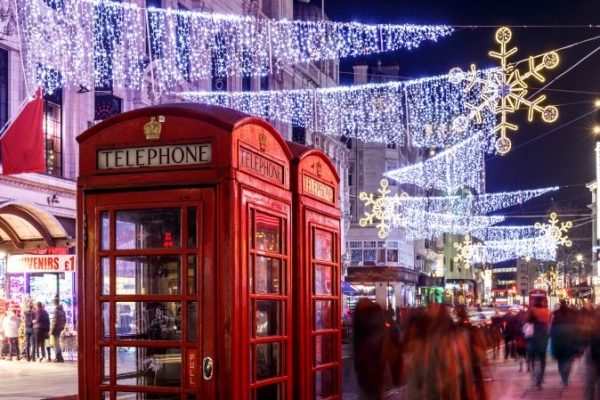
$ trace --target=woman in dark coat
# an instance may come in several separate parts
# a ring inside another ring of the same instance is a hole
[[[558,361],[558,370],[564,386],[568,386],[568,382],[570,374],[572,362],[578,352],[575,334],[577,318],[576,312],[567,306],[566,302],[562,300],[558,309],[553,312],[550,327],[550,333],[552,353],[553,357]]]
[[[40,363],[46,356],[46,350],[44,342],[49,333],[50,325],[50,320],[48,312],[44,308],[43,304],[41,302],[37,302],[35,314],[33,322],[33,326],[35,342],[34,349],[33,357],[34,361],[38,355]],[[48,361],[50,361],[50,354],[48,354]],[[38,353],[38,349],[41,349],[41,354]]]
[[[353,320],[354,364],[358,385],[364,398],[371,400],[383,399],[385,375],[388,367],[391,374],[392,384],[399,385],[402,381],[402,354],[400,342],[392,326],[386,323],[386,316],[384,310],[379,304],[368,299],[364,298],[358,301],[355,308]]]

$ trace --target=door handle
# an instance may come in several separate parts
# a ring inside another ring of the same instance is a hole
[[[212,379],[214,369],[213,366],[213,360],[209,357],[205,357],[203,360],[203,367],[202,365],[203,376],[204,380],[208,380]]]

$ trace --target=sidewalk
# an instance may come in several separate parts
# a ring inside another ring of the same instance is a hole
[[[59,400],[74,400],[77,393],[77,361],[66,359],[65,363],[30,362],[22,361],[0,361],[0,398],[15,400],[44,400],[48,399]],[[518,363],[513,360],[490,360],[490,369],[486,372],[487,377],[494,378],[488,384],[490,400],[541,399],[582,400],[584,395],[585,365],[584,361],[581,357],[574,362],[571,374],[571,381],[569,387],[563,388],[558,373],[556,361],[548,357],[544,382],[541,390],[535,390],[533,379],[530,373],[518,371],[519,367]],[[344,359],[342,372],[343,388],[343,400],[355,400],[359,399],[354,372],[350,346],[343,346]],[[402,400],[404,396],[404,388],[399,388],[388,392],[386,399],[391,400]]]
[[[72,361],[67,357],[64,363],[44,362],[10,361],[0,360],[0,398],[14,400],[37,400],[76,395],[78,390],[77,369],[77,363],[76,359]]]

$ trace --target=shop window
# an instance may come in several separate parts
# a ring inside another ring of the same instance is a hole
[[[46,148],[46,157],[47,173],[54,176],[62,177],[63,132],[62,134],[62,88],[57,88],[52,93],[44,94],[44,128]]]

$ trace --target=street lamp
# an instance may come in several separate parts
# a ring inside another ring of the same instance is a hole
[[[579,264],[578,267],[578,285],[581,286],[581,272],[583,264],[583,258],[582,254],[577,254],[576,256],[576,260],[577,260]]]

